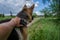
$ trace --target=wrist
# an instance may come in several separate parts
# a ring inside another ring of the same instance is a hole
[[[21,25],[19,24],[20,22],[20,18],[16,17],[11,20],[13,24],[13,25],[17,26]]]
[[[10,21],[9,20],[9,24],[14,27],[16,26],[16,24],[13,19]]]

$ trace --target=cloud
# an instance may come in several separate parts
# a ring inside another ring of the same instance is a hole
[[[35,7],[38,7],[38,4],[35,4]]]
[[[4,5],[6,9],[4,10],[9,9],[6,11],[10,10],[15,12],[13,13],[17,12],[16,13],[22,9],[26,1],[27,0],[0,0],[0,5],[1,3],[3,7]],[[0,6],[0,8],[1,8],[1,7]]]
[[[0,13],[2,10],[4,14],[5,12],[7,14],[11,11],[16,14],[17,13],[22,10],[22,9],[25,4],[29,7],[30,6],[32,5],[33,0],[28,0],[30,2],[28,3],[26,2],[27,0],[4,0],[0,0],[0,5],[1,3],[0,8]],[[26,3],[27,3],[28,4],[26,4]],[[3,8],[5,9],[2,9]]]
[[[26,4],[29,8],[30,7],[33,5],[31,4],[35,4],[35,7],[38,7],[39,5],[39,1],[34,2],[33,0],[28,0],[27,2],[26,0]]]
[[[0,4],[1,3],[5,0],[0,0]]]
[[[38,7],[39,5],[39,1],[36,1],[35,3],[35,7]]]
[[[31,1],[26,1],[26,5],[28,8],[32,6],[33,4],[33,2]]]
[[[30,2],[26,4],[28,5],[32,5],[29,3],[33,1],[34,0],[0,0],[0,3],[6,6],[13,8],[16,7],[21,6],[21,7],[25,5],[26,3],[26,1],[28,1]],[[11,6],[9,6],[9,5],[10,5]]]
[[[45,14],[38,11],[34,12],[38,15],[43,15]]]

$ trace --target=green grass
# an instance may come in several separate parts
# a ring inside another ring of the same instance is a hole
[[[9,18],[14,18],[14,15],[13,17],[9,16],[5,16],[7,17],[0,17],[0,20],[11,19]]]
[[[60,40],[60,38],[58,37],[60,37],[59,33],[60,35],[60,25],[57,25],[54,21],[53,23],[53,19],[49,19],[47,18],[45,19],[44,17],[43,19],[39,19],[38,21],[33,24],[32,25],[32,26],[28,28],[29,38],[29,40]]]
[[[57,23],[57,21],[55,22],[54,20],[56,19],[43,18],[40,19],[33,24],[28,28],[28,32],[29,40],[60,40],[60,23]],[[0,20],[8,19],[9,18],[13,18],[11,17],[7,16],[9,17],[3,17],[5,18],[0,17]]]

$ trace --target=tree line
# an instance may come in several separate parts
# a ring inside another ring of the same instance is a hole
[[[45,18],[46,17],[53,16],[57,18],[58,19],[60,19],[60,7],[59,9],[60,5],[60,0],[42,0],[44,4],[47,2],[49,2],[51,4],[47,6],[49,7],[46,7],[42,10],[40,12],[44,13]]]
[[[0,17],[5,17],[4,13],[0,13]],[[11,18],[13,15],[11,14],[13,14],[10,10],[10,14]]]

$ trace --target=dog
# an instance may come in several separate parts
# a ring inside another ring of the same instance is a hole
[[[28,9],[26,5],[24,5],[24,6],[22,10],[22,11],[19,12],[16,16],[20,18],[21,18],[20,23],[21,27],[16,29],[19,29],[20,33],[21,32],[23,39],[23,40],[27,40],[27,24],[31,22],[33,20],[32,13],[34,8],[34,4],[29,8]],[[11,33],[9,37],[8,36],[7,40],[20,40],[19,36],[15,28],[14,28]],[[8,19],[0,21],[0,23],[2,23],[10,21],[12,19]]]

